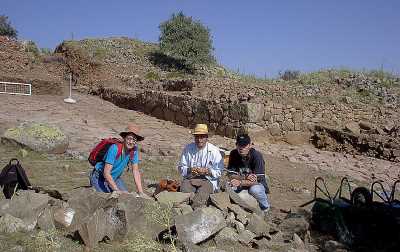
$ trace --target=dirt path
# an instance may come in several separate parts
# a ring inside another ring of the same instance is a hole
[[[0,135],[7,128],[25,121],[45,122],[59,126],[69,137],[70,143],[68,153],[75,155],[87,154],[91,147],[101,138],[115,136],[125,127],[128,122],[134,122],[141,127],[146,138],[142,145],[145,158],[169,156],[176,159],[179,155],[184,145],[193,140],[188,129],[170,122],[157,119],[139,112],[123,109],[115,106],[111,103],[94,96],[90,96],[79,93],[74,93],[77,104],[67,104],[62,101],[64,97],[43,95],[26,97],[20,96],[0,95]],[[272,190],[271,199],[274,205],[280,208],[287,208],[295,206],[310,199],[312,195],[314,177],[323,176],[332,181],[332,187],[336,187],[339,181],[338,177],[346,175],[354,179],[359,183],[370,182],[372,175],[391,183],[400,175],[400,164],[359,156],[349,156],[341,154],[318,150],[310,146],[292,146],[285,144],[269,144],[256,147],[264,153],[267,163],[267,173],[270,177]],[[234,140],[223,137],[213,135],[209,141],[221,147],[230,149],[234,148]]]

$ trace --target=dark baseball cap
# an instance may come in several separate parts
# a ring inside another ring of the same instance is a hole
[[[251,143],[251,139],[250,139],[249,135],[245,134],[241,135],[238,135],[236,139],[236,145],[241,146],[245,146]]]

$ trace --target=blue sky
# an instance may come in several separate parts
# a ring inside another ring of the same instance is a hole
[[[18,30],[20,39],[29,39],[35,41],[39,47],[53,48],[64,40],[88,38],[118,36],[134,37],[145,41],[158,42],[159,24],[169,18],[175,12],[181,11],[208,26],[213,37],[214,53],[219,63],[233,70],[262,77],[275,77],[279,71],[288,69],[304,71],[315,71],[323,68],[344,67],[356,70],[369,69],[382,69],[400,74],[400,0],[394,0],[285,0],[277,1],[257,0],[253,1],[197,0],[149,0],[145,1],[123,0],[85,0],[53,1],[49,0],[0,0],[0,15],[7,15],[12,24]]]

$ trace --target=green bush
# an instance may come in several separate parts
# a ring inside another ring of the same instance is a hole
[[[4,15],[0,15],[0,35],[2,36],[6,36],[14,38],[17,38],[17,32],[15,28],[13,28],[8,20],[8,17]]]
[[[174,71],[172,72],[168,72],[166,75],[166,79],[172,79],[185,78],[186,76],[184,72],[178,71]]]
[[[97,47],[94,52],[94,57],[99,60],[103,60],[106,57],[107,53],[106,49],[105,48]]]
[[[31,41],[27,41],[25,45],[25,51],[28,52],[32,53],[34,56],[38,56],[40,53],[40,52],[36,44],[34,43],[36,42]]]
[[[49,48],[40,48],[40,53],[43,55],[49,56],[53,54],[51,49]]]
[[[166,55],[182,61],[189,66],[193,66],[196,64],[209,64],[215,62],[215,60],[212,54],[213,50],[210,30],[198,21],[195,21],[190,17],[185,16],[181,11],[177,14],[173,14],[170,19],[160,24],[159,28],[161,32],[159,39],[160,43],[160,51]]]
[[[399,84],[399,78],[398,78],[392,73],[387,72],[382,69],[378,69],[380,70],[372,70],[366,73],[368,77],[375,79],[375,81],[383,86],[387,87],[391,87],[396,84]]]
[[[298,79],[300,75],[300,71],[294,70],[286,70],[283,72],[279,72],[279,75],[280,79],[287,81],[294,80]]]
[[[150,81],[157,81],[161,79],[161,78],[157,72],[150,71],[146,73],[145,78]]]

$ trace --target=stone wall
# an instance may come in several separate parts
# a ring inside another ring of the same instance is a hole
[[[268,129],[271,134],[275,135],[279,135],[286,131],[302,130],[305,124],[302,122],[303,114],[301,108],[297,108],[290,105],[283,105],[268,103],[256,103],[233,101],[208,100],[203,98],[195,97],[189,95],[175,94],[159,91],[142,91],[126,92],[118,90],[105,88],[101,88],[92,93],[99,95],[104,99],[110,101],[119,106],[125,108],[140,111],[160,119],[171,121],[186,127],[191,127],[197,123],[207,123],[212,131],[220,135],[231,137],[235,137],[240,128],[260,128]]]
[[[283,136],[286,132],[297,131],[308,131],[313,129],[314,125],[322,124],[337,127],[342,126],[349,121],[366,121],[379,125],[398,120],[399,115],[396,111],[370,107],[360,107],[343,104],[331,104],[317,103],[301,104],[291,101],[280,102],[272,101],[255,102],[224,99],[207,99],[193,96],[188,92],[172,92],[145,90],[134,90],[124,91],[104,87],[91,92],[94,94],[99,95],[104,99],[124,108],[140,111],[160,119],[171,121],[186,127],[191,127],[197,123],[207,123],[212,131],[220,135],[231,137],[235,137],[239,129],[246,128],[255,131],[262,131],[273,136]]]

